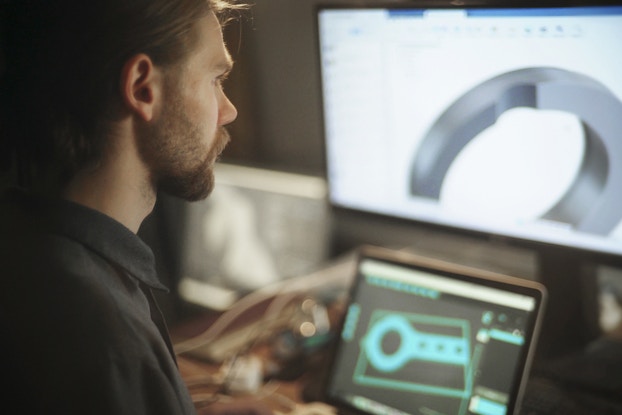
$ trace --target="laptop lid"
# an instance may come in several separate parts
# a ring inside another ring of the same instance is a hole
[[[369,414],[469,414],[492,415],[517,413],[539,330],[546,293],[543,285],[530,281],[375,247],[363,247],[357,260],[357,272],[324,391],[325,399],[342,411]]]

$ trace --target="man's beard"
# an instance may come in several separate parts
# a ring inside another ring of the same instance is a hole
[[[216,161],[226,146],[230,139],[229,135],[226,129],[220,127],[217,131],[213,144],[203,160],[198,165],[193,168],[181,165],[181,160],[176,164],[173,163],[166,174],[160,174],[157,183],[157,189],[170,195],[178,197],[188,201],[195,201],[202,200],[211,194],[215,184],[213,169]]]
[[[180,99],[171,99],[171,104],[161,120],[151,127],[143,135],[140,140],[140,150],[143,157],[151,169],[152,181],[158,191],[190,201],[196,201],[204,199],[211,193],[215,185],[213,170],[214,164],[230,140],[229,134],[224,127],[219,127],[208,150],[204,146],[204,129],[190,121],[183,109],[183,104]]]

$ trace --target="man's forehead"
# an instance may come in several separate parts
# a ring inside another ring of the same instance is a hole
[[[210,61],[210,63],[215,69],[228,70],[232,67],[233,61],[224,41],[223,37],[221,24],[213,13],[211,13],[199,22],[200,37],[198,46],[200,53],[204,53]]]

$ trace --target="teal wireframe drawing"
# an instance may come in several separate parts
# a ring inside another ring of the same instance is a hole
[[[367,332],[361,340],[361,349],[353,376],[353,382],[364,385],[465,399],[469,398],[472,387],[472,361],[479,357],[479,351],[474,351],[472,360],[471,334],[469,320],[416,314],[411,314],[380,310],[376,310],[371,316]],[[426,368],[435,367],[459,373],[459,381],[454,388],[435,384],[432,371],[419,370],[416,377],[399,375],[405,370],[413,370],[417,364],[425,364]],[[383,349],[383,341],[390,335],[399,335],[399,345],[394,351],[388,352]],[[426,372],[430,376],[426,380]]]

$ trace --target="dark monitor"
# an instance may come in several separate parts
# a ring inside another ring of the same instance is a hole
[[[567,264],[586,255],[617,264],[622,256],[622,24],[622,3],[486,1],[485,5],[468,1],[414,1],[396,2],[345,2],[317,7],[317,29],[321,74],[327,175],[330,203],[335,209],[358,212],[482,236],[535,248],[545,263],[549,253],[558,253]],[[574,262],[565,271],[575,270]]]

